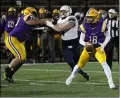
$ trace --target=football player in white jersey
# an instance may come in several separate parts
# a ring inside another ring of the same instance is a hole
[[[46,21],[46,25],[52,28],[56,31],[61,33],[62,45],[62,50],[65,61],[68,63],[71,68],[71,72],[72,71],[75,65],[78,61],[80,54],[80,50],[78,36],[78,21],[75,16],[71,15],[72,11],[71,7],[66,5],[65,5],[61,7],[60,10],[60,17],[56,25],[53,25],[52,22]],[[80,73],[87,81],[89,80],[89,76],[88,74],[84,72],[81,69],[77,72]]]

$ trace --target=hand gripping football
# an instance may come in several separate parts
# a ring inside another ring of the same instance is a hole
[[[90,42],[86,42],[86,43],[85,47],[88,53],[92,53],[94,49],[94,47],[92,43]]]

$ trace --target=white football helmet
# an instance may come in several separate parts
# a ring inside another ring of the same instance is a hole
[[[61,7],[60,10],[60,16],[61,18],[66,17],[68,17],[72,12],[72,10],[70,6],[66,5],[65,5]]]

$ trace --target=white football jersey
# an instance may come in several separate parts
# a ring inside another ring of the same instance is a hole
[[[64,19],[60,18],[57,23],[57,24],[61,25],[68,24],[66,23],[71,22],[75,24],[74,27],[67,31],[64,31],[64,34],[61,35],[61,39],[64,40],[70,40],[74,39],[78,37],[78,21],[75,16],[69,16],[65,18]]]

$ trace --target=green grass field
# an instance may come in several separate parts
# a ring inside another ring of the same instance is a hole
[[[70,69],[68,65],[66,64],[40,64],[28,66],[26,65],[22,66],[20,70],[15,74],[14,78],[16,82],[17,83],[11,84],[9,83],[3,79],[3,70],[5,66],[2,66],[1,77],[1,96],[4,97],[47,97],[90,97],[116,97],[118,98],[119,96],[119,89],[113,90],[110,89],[107,82],[107,79],[104,73],[100,64],[96,62],[90,62],[86,64],[86,66],[82,69],[85,70],[90,76],[90,81],[87,82],[80,74],[77,74],[76,77],[70,85],[68,86],[65,85],[65,82],[67,78],[70,74]],[[116,62],[114,63],[113,64],[113,69],[112,73],[114,82],[117,87],[119,87],[119,67],[117,62]]]

